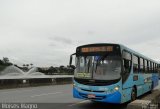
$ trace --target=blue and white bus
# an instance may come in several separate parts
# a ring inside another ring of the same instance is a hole
[[[101,102],[112,103],[119,104],[134,100],[145,93],[150,91],[158,85],[158,62],[157,62],[138,53],[122,45],[118,44],[101,43],[99,44],[91,44],[80,46],[76,48],[76,53],[72,54],[70,58],[70,65],[73,66],[72,63],[72,56],[75,55],[75,62],[76,60],[75,69],[74,79],[73,82],[74,82],[73,87],[73,95],[75,98],[84,99]]]

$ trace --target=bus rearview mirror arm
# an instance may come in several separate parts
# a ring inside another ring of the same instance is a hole
[[[72,66],[72,63],[73,55],[76,55],[76,53],[74,53],[71,55],[70,56],[69,66]]]

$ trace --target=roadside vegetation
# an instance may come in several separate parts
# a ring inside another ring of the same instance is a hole
[[[49,67],[37,67],[38,72],[44,73],[46,75],[73,75],[74,73],[74,69],[73,67],[65,66],[62,65],[58,67],[51,66]],[[11,62],[10,62],[9,58],[5,57],[2,58],[4,59],[0,59],[0,72],[2,71],[9,66],[14,65],[16,67],[17,67],[23,71],[26,72],[35,67],[32,63],[28,64],[24,64],[21,66],[18,65]]]

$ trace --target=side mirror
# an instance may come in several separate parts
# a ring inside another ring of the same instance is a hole
[[[72,54],[70,57],[69,66],[73,65],[72,64],[72,58],[73,60]]]
[[[70,56],[69,66],[72,66],[73,55],[76,55],[76,53],[75,53],[71,55]]]

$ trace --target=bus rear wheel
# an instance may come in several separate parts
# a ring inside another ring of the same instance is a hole
[[[136,88],[133,87],[132,89],[131,96],[131,101],[132,101],[136,100],[136,96],[137,98],[136,93]]]

